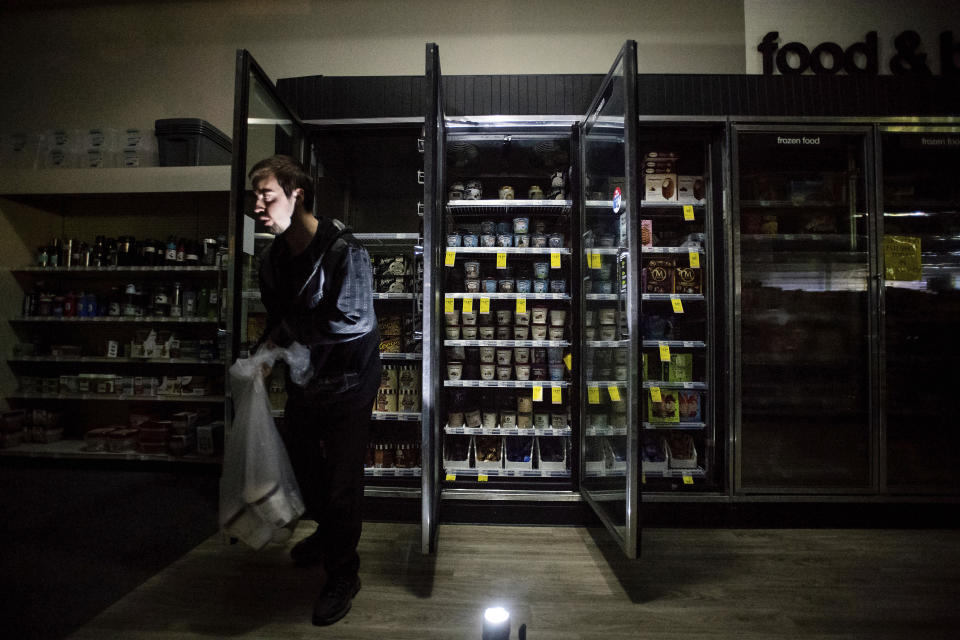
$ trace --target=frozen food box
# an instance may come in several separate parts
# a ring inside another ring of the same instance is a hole
[[[682,175],[678,175],[677,180],[677,188],[678,202],[686,204],[704,204],[706,200],[705,187],[705,182],[702,176]]]
[[[643,261],[644,270],[646,271],[646,284],[644,288],[644,293],[649,293],[670,294],[674,293],[675,282],[676,260],[676,256],[661,256],[663,257],[648,258]]]
[[[644,176],[644,200],[648,202],[677,202],[677,173],[646,173]]]
[[[680,423],[679,411],[678,390],[661,388],[660,392],[661,398],[661,402],[655,402],[648,396],[648,420],[651,422],[668,423]]]

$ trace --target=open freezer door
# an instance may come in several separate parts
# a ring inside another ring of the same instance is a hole
[[[630,559],[639,555],[640,530],[639,505],[639,395],[642,385],[639,362],[639,321],[640,313],[639,274],[640,244],[638,212],[640,205],[637,163],[636,42],[627,41],[611,68],[581,125],[581,172],[582,198],[581,234],[582,259],[580,296],[584,363],[580,366],[582,395],[580,423],[581,452],[580,492]]]
[[[439,476],[442,471],[439,430],[440,370],[440,337],[436,331],[441,314],[440,285],[443,244],[441,237],[441,225],[444,203],[443,197],[445,132],[439,51],[437,44],[427,43],[426,48],[426,73],[427,109],[424,132],[424,201],[423,240],[424,260],[423,334],[422,451],[422,553],[432,553],[436,551],[441,482]]]
[[[254,269],[254,255],[273,238],[253,214],[254,200],[247,173],[256,162],[275,154],[285,154],[297,159],[307,168],[316,183],[318,168],[316,156],[307,139],[306,128],[293,111],[284,104],[272,82],[247,50],[238,50],[236,60],[235,99],[234,114],[229,231],[230,266],[227,285],[227,301],[230,354],[225,361],[232,362],[242,355],[248,345],[256,341],[259,335],[247,335],[248,319],[261,313],[257,275]],[[227,408],[232,404],[228,397]]]

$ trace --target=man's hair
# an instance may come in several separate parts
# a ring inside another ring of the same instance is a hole
[[[249,176],[251,183],[254,187],[261,181],[273,176],[288,198],[292,195],[293,191],[298,188],[302,189],[304,194],[303,203],[306,210],[312,212],[313,208],[313,185],[309,175],[298,161],[288,155],[274,155],[256,163],[249,172]]]

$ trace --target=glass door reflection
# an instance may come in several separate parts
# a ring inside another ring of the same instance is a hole
[[[584,340],[581,393],[581,493],[631,559],[637,556],[639,544],[638,445],[638,399],[641,382],[638,373],[637,327],[639,315],[637,264],[639,257],[637,214],[639,195],[636,181],[637,125],[635,98],[636,43],[628,42],[605,80],[583,124],[581,137],[583,208],[581,234],[581,297]]]
[[[868,139],[865,130],[768,129],[744,126],[735,128],[737,233],[736,239],[739,291],[738,353],[739,393],[739,458],[737,483],[740,489],[790,491],[868,488],[872,484],[870,406],[869,240],[866,165]]]

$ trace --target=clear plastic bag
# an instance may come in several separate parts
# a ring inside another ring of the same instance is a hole
[[[312,377],[309,349],[295,342],[290,348],[262,348],[249,358],[237,360],[229,370],[234,406],[234,418],[225,443],[223,470],[220,483],[219,523],[223,532],[242,541],[254,549],[260,549],[270,542],[283,542],[290,537],[305,508],[288,455],[274,422],[262,374],[263,365],[273,366],[278,358],[288,363],[292,380],[301,386]]]

